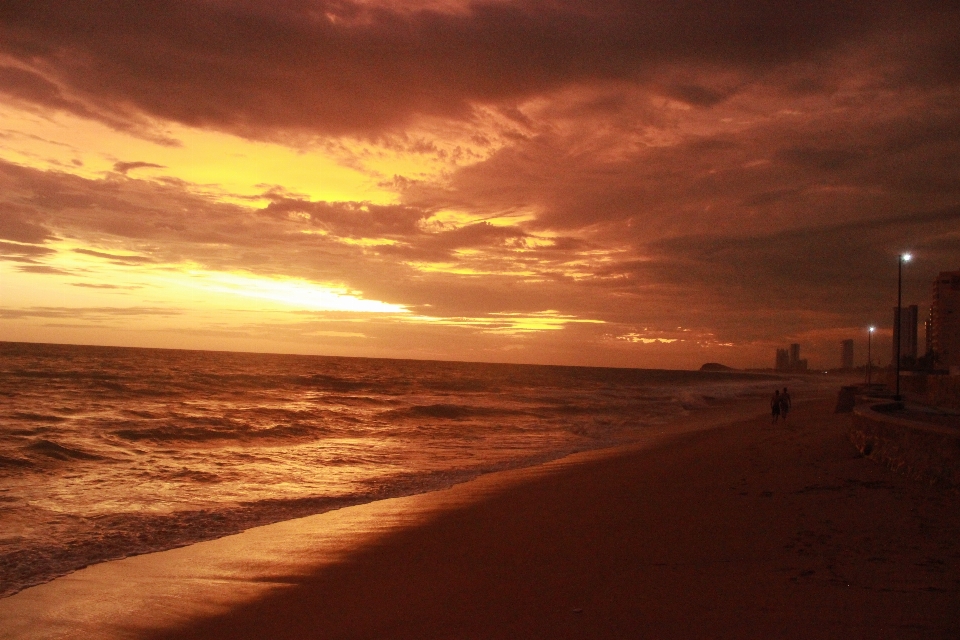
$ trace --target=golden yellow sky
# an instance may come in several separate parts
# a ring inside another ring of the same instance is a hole
[[[80,342],[142,344],[144,333],[150,346],[244,348],[244,333],[252,322],[296,326],[303,323],[302,313],[336,314],[325,320],[338,328],[309,332],[313,337],[341,343],[367,339],[366,326],[386,323],[462,327],[503,336],[560,330],[568,323],[603,323],[547,309],[531,313],[497,312],[478,317],[435,317],[402,303],[373,299],[342,281],[319,281],[281,274],[260,274],[248,269],[209,269],[191,260],[164,262],[143,260],[144,250],[107,238],[62,237],[44,244],[54,252],[42,259],[42,269],[32,272],[1,262],[5,305],[13,308],[78,310],[71,322],[39,323],[30,315],[6,321],[7,339],[57,341],[61,335]],[[400,147],[353,140],[333,144],[296,140],[295,145],[246,139],[226,133],[165,124],[162,138],[135,135],[65,113],[35,111],[4,105],[0,111],[5,127],[0,159],[37,170],[70,175],[93,181],[128,180],[161,185],[174,181],[185,192],[207,201],[256,210],[270,203],[265,193],[273,191],[316,202],[355,202],[394,206],[400,199],[396,190],[383,183],[394,175],[413,176],[418,180],[440,181],[448,171],[483,160],[490,151],[455,138],[447,141],[425,131],[414,134],[419,142],[464,151],[459,159],[446,159]],[[500,264],[490,272],[460,259],[451,262],[407,261],[414,271],[466,276],[535,274]],[[453,208],[435,210],[426,225],[450,231],[473,223],[479,217]],[[395,244],[395,239],[361,236],[336,238],[342,243],[363,248]],[[213,324],[222,337],[209,343],[182,337]],[[512,224],[531,216],[512,211],[503,216],[482,216],[486,224]],[[266,342],[261,349],[290,351],[290,344]],[[323,228],[302,230],[303,234],[330,235]],[[323,348],[301,345],[299,350],[323,352]],[[457,258],[480,253],[466,249]],[[352,353],[339,344],[336,352]],[[96,319],[86,317],[93,308]],[[227,339],[235,331],[239,339]]]

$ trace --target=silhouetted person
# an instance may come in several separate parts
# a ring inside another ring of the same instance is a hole
[[[783,419],[786,420],[788,413],[791,408],[791,400],[790,396],[786,387],[784,387],[782,392],[780,395],[780,414]]]
[[[781,409],[781,399],[779,390],[775,390],[775,391],[771,400],[772,423],[776,423],[780,417]]]

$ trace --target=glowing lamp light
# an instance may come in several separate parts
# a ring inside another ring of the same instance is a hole
[[[894,398],[897,402],[901,402],[900,387],[901,353],[901,335],[902,321],[901,317],[902,309],[902,270],[903,264],[909,262],[912,257],[910,253],[904,253],[899,255],[898,266],[898,291],[896,313],[896,324],[900,326],[895,326],[896,338],[895,352],[896,364],[896,389]]]
[[[870,326],[869,328],[869,332],[874,332],[876,328],[874,326]]]

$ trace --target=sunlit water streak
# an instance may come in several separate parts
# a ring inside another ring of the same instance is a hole
[[[770,377],[742,374],[484,364],[0,343],[0,596],[92,563],[217,537],[253,526],[377,499],[440,488],[491,471],[541,462],[573,452],[629,442],[651,425],[660,424],[724,398],[766,396],[773,383]]]

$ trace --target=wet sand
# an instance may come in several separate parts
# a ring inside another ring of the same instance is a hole
[[[0,637],[7,638],[601,638],[960,638],[960,497],[912,481],[859,456],[845,437],[850,415],[834,415],[831,400],[797,404],[786,424],[771,425],[768,417],[741,419],[758,407],[728,409],[653,433],[646,442],[619,450],[581,454],[539,467],[494,474],[442,491],[364,505],[256,529],[211,542],[91,567],[0,601]]]

